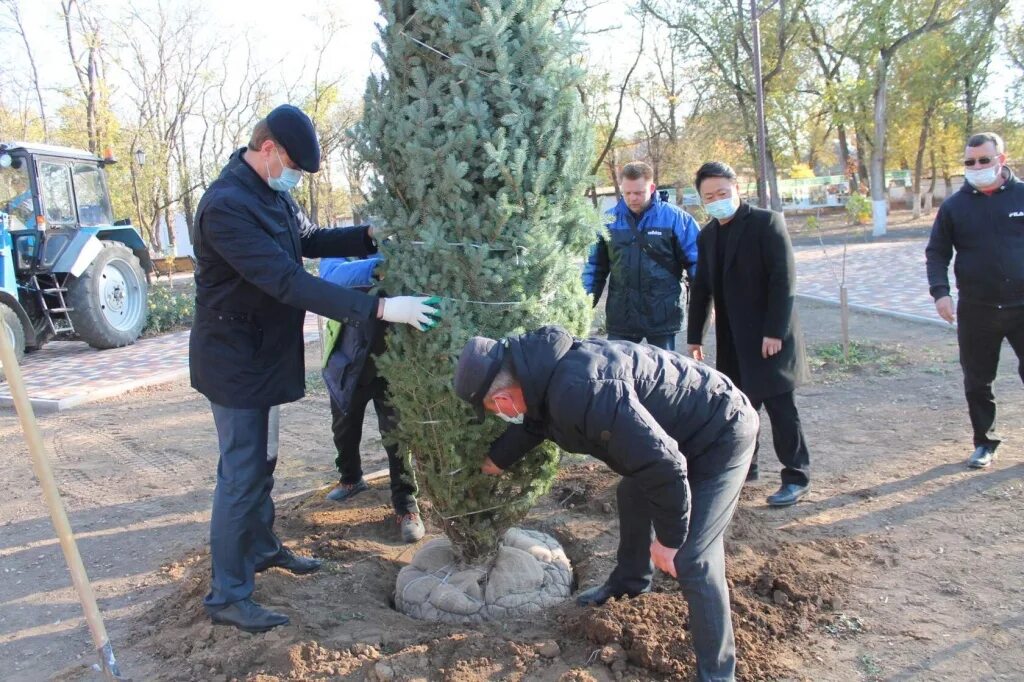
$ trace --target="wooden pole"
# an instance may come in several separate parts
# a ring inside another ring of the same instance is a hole
[[[849,311],[847,295],[847,290],[845,285],[841,285],[840,290],[841,326],[842,335],[843,353],[845,362],[849,364],[850,358],[849,320]]]
[[[124,680],[118,668],[100,612],[57,487],[36,419],[26,391],[22,375],[4,323],[0,320],[0,359],[29,450],[35,474],[38,480],[76,590],[83,608],[85,618],[99,657],[99,668],[109,680]]]

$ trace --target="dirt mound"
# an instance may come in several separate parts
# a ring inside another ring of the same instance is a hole
[[[487,680],[563,680],[567,682],[684,679],[693,672],[694,661],[688,633],[686,605],[674,580],[659,576],[652,594],[594,609],[580,609],[571,601],[525,619],[469,626],[424,623],[400,614],[393,607],[395,578],[419,545],[402,545],[394,527],[385,481],[347,506],[325,501],[322,492],[279,506],[278,532],[294,550],[327,559],[319,574],[296,577],[275,568],[257,577],[256,601],[290,616],[292,624],[257,636],[209,623],[201,603],[209,585],[209,555],[202,551],[164,569],[174,586],[139,622],[131,644],[163,663],[157,669],[137,672],[143,679],[266,682],[290,680],[438,680],[468,682]],[[741,509],[737,527],[757,543],[734,537],[729,544],[729,564],[740,673],[744,679],[774,679],[800,667],[802,654],[819,628],[834,621],[833,604],[840,604],[840,581],[822,568],[830,562],[850,561],[853,553],[830,542],[766,546],[762,540],[774,531]],[[611,516],[599,506],[614,499],[615,475],[589,465],[567,467],[560,478],[560,486],[586,485],[593,492],[582,507],[568,511],[556,489],[539,504],[524,524],[553,533],[583,572],[580,580],[585,586],[605,577],[614,558],[617,536]]]
[[[747,680],[777,679],[792,673],[799,661],[798,650],[817,627],[832,623],[832,604],[838,604],[837,590],[838,578],[810,567],[814,559],[807,553],[817,554],[820,548],[793,545],[778,547],[779,553],[790,557],[756,560],[753,564],[731,561],[730,585],[737,650],[737,677]],[[602,655],[616,661],[615,647],[619,647],[630,663],[649,671],[675,679],[686,679],[695,672],[695,660],[690,639],[687,604],[673,582],[661,581],[656,592],[625,600],[613,600],[601,608],[589,610],[568,622],[569,630],[583,633],[590,641],[603,646]]]

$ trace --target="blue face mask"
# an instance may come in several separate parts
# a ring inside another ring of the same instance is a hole
[[[298,170],[292,169],[284,165],[279,154],[275,146],[275,153],[282,168],[281,173],[277,178],[270,176],[269,165],[267,161],[267,166],[268,184],[271,189],[281,192],[287,192],[293,190],[300,184],[302,177],[302,172]]]
[[[729,197],[706,204],[704,207],[708,214],[719,220],[723,220],[731,218],[736,212],[738,207],[733,202],[733,198]]]

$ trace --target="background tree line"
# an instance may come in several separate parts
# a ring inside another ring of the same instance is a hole
[[[1011,154],[1024,151],[1024,11],[1019,0],[761,0],[762,80],[766,99],[768,179],[756,178],[756,127],[749,0],[722,5],[686,0],[565,0],[553,20],[575,25],[596,48],[578,56],[590,75],[580,92],[595,128],[594,187],[615,185],[614,168],[636,157],[651,162],[659,184],[687,187],[698,164],[709,157],[729,160],[752,181],[767,181],[777,203],[779,178],[845,174],[852,186],[881,200],[886,170],[912,170],[915,212],[929,211],[936,184],[959,172],[962,143],[968,133],[987,128],[1003,134]],[[265,56],[244,35],[214,21],[203,4],[159,0],[132,4],[93,0],[48,0],[50,21],[38,26],[24,20],[28,0],[0,0],[0,34],[9,57],[0,63],[0,138],[70,145],[97,152],[111,148],[120,162],[108,175],[116,216],[132,218],[157,253],[171,248],[155,227],[179,214],[191,222],[198,199],[235,148],[244,144],[253,124],[276,104],[288,100],[308,110],[321,136],[325,161],[322,173],[306,178],[298,197],[313,218],[326,225],[359,212],[370,167],[356,155],[348,131],[362,117],[361,84],[349,82],[347,61],[335,57],[345,9],[339,3],[310,18],[301,42],[302,66],[290,68]],[[44,51],[51,62],[58,51],[73,76],[60,78],[41,66]],[[145,165],[134,162],[134,151],[145,151]]]

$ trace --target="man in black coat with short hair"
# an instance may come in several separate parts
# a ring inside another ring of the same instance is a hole
[[[513,465],[547,438],[567,451],[593,455],[623,477],[617,489],[620,532],[616,566],[606,583],[582,592],[576,600],[582,605],[598,605],[614,597],[634,596],[650,590],[654,564],[677,579],[688,602],[699,680],[734,680],[735,651],[726,578],[723,535],[737,505],[755,443],[759,420],[748,399],[720,372],[673,352],[625,341],[577,340],[559,326],[546,326],[532,332],[498,341],[482,337],[471,338],[461,353],[455,375],[455,392],[475,408],[480,419],[488,411],[511,424],[492,445],[481,471],[495,476]]]
[[[806,357],[794,307],[796,281],[794,256],[783,216],[778,212],[753,207],[740,200],[735,172],[724,162],[707,162],[698,170],[695,186],[712,220],[703,228],[698,239],[697,271],[691,290],[687,340],[694,359],[703,360],[703,340],[713,300],[716,330],[716,368],[731,378],[750,399],[756,410],[764,406],[771,422],[774,448],[783,467],[780,488],[766,500],[775,507],[794,505],[808,492],[810,481],[810,458],[794,399],[794,389],[807,376]],[[757,454],[755,450],[748,481],[758,479]]]
[[[311,223],[288,192],[298,184],[304,172],[318,172],[321,152],[311,120],[297,108],[282,104],[256,125],[248,147],[237,150],[201,199],[190,235],[196,258],[196,311],[190,339],[191,385],[210,400],[218,435],[220,455],[211,520],[212,587],[204,602],[211,620],[256,633],[288,622],[288,618],[253,603],[254,573],[276,566],[300,575],[319,569],[320,561],[298,556],[282,546],[273,531],[274,507],[271,497],[276,459],[276,406],[302,398],[305,386],[303,321],[307,310],[354,325],[369,324],[373,318],[407,323],[421,330],[433,327],[436,310],[419,297],[380,298],[325,282],[303,270],[302,257],[365,256],[377,250],[372,228],[320,229]]]

